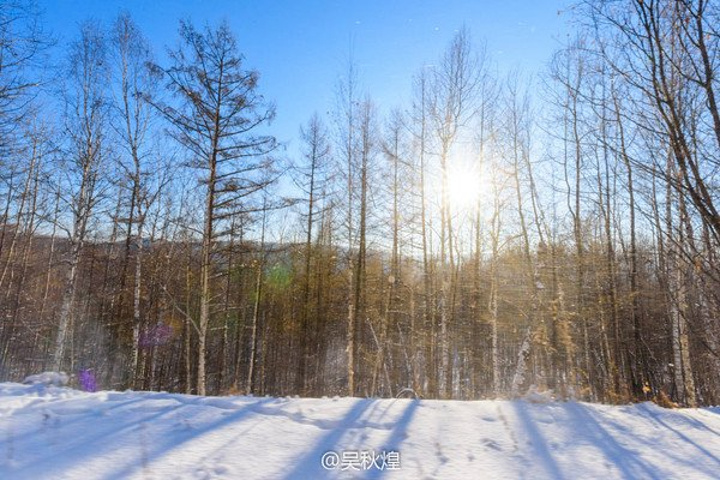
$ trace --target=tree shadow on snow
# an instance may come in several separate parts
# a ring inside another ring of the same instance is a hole
[[[105,480],[124,480],[139,470],[145,470],[154,462],[173,450],[177,449],[203,435],[241,422],[261,409],[263,405],[274,401],[274,398],[264,398],[257,401],[239,406],[236,411],[229,413],[214,421],[209,422],[196,427],[188,427],[181,431],[166,435],[154,436],[152,440],[153,444],[144,446],[140,466],[136,460],[128,464],[122,468],[105,477]],[[183,419],[187,422],[192,421],[192,417]]]
[[[48,440],[28,438],[28,446],[41,440],[40,445],[51,450],[50,455],[46,455],[38,462],[29,461],[12,469],[5,478],[57,478],[66,475],[85,459],[95,460],[115,451],[128,450],[127,461],[113,459],[113,467],[107,469],[104,480],[124,480],[130,476],[146,470],[153,462],[169,452],[209,432],[241,421],[273,399],[267,398],[226,410],[226,414],[216,420],[193,426],[196,417],[207,412],[200,403],[189,401],[180,401],[171,406],[163,405],[156,408],[149,402],[147,411],[134,412],[126,418],[121,415],[99,416],[96,422],[88,422],[88,415],[81,415],[68,422],[62,421],[63,415],[54,415],[60,422],[51,425],[40,432]],[[168,427],[169,431],[151,431],[143,438],[144,427],[154,424],[163,417],[174,417],[178,420]],[[85,421],[88,427],[79,435],[71,436],[76,427],[68,428],[72,423]],[[120,403],[114,408],[104,409],[105,413],[137,402],[132,400]],[[196,407],[195,412],[183,413],[188,407]],[[24,446],[17,441],[16,450],[21,451]],[[142,450],[140,456],[136,453],[138,448]],[[0,467],[0,478],[4,474]]]
[[[23,433],[14,436],[13,441],[18,445],[22,445],[26,441],[30,443],[35,442],[39,436],[46,435],[49,430],[61,428],[65,429],[74,424],[87,421],[88,415],[86,412],[63,413],[61,406],[58,414],[58,403],[48,402],[41,411],[42,419],[35,428],[29,428]],[[118,410],[142,402],[143,398],[135,398],[125,401],[120,401],[112,404],[111,406],[100,409],[97,414],[99,423],[108,418],[112,415],[114,410]],[[14,410],[12,415],[23,414],[23,409]],[[63,447],[62,445],[58,448],[67,448],[71,446],[67,444]]]
[[[603,453],[607,460],[617,467],[624,477],[630,480],[642,478],[643,479],[661,480],[665,478],[650,464],[643,460],[637,452],[624,447],[602,426],[584,405],[574,402],[565,403],[565,408],[569,415],[568,424],[582,426],[587,437],[591,439],[593,445],[597,446]]]
[[[343,437],[351,431],[366,428],[359,420],[378,401],[361,399],[356,401],[340,422],[323,437],[316,444],[310,451],[296,459],[293,463],[294,467],[284,478],[288,480],[307,479],[356,478],[380,479],[386,471],[375,468],[369,468],[365,472],[354,470],[341,471],[340,466],[330,469],[323,468],[321,461],[325,453],[331,451],[341,456],[343,451],[360,451],[372,449],[367,445],[354,445],[347,439],[343,442]],[[394,451],[400,451],[399,446],[406,437],[406,430],[419,404],[417,400],[408,401],[408,405],[398,420],[394,422],[388,436],[379,451],[375,447],[375,453]],[[364,472],[368,476],[362,477]]]
[[[56,414],[52,424],[42,430],[42,436],[49,438],[43,442],[52,452],[37,462],[28,462],[12,470],[11,478],[56,478],[63,475],[65,471],[76,467],[82,459],[91,459],[100,457],[106,452],[114,450],[118,444],[116,440],[120,435],[134,436],[137,428],[141,425],[173,413],[184,405],[180,405],[145,414],[140,419],[124,422],[115,418],[109,419],[100,418],[92,424],[93,428],[91,432],[73,436],[73,428],[68,428],[71,424],[83,420],[87,421],[86,415],[69,422],[63,422]],[[18,444],[18,451],[24,447]],[[31,443],[38,440],[30,439]]]
[[[531,407],[526,402],[520,401],[513,401],[512,403],[518,419],[521,423],[527,434],[530,442],[548,475],[547,478],[558,479],[565,478],[560,470],[558,465],[553,458],[546,441],[536,424],[536,420],[532,419],[527,410]]]
[[[661,428],[669,433],[679,438],[679,443],[683,443],[692,447],[716,465],[709,470],[702,473],[711,477],[716,476],[720,470],[720,460],[717,456],[702,445],[693,440],[684,433],[671,425],[663,419],[661,414],[653,409],[659,407],[652,407],[644,404],[637,407],[643,416],[654,422]],[[670,410],[669,414],[673,416],[674,420],[685,423],[692,428],[696,430],[704,430],[714,435],[718,435],[716,431],[712,429],[695,419],[684,415],[681,411]],[[684,457],[678,460],[685,461],[688,465],[697,469],[701,469],[703,465]]]
[[[321,459],[326,452],[331,451],[341,454],[339,442],[346,432],[356,427],[354,424],[358,421],[366,410],[373,404],[373,400],[358,399],[335,428],[330,429],[328,433],[323,437],[320,440],[312,450],[306,454],[293,461],[294,469],[284,477],[288,480],[305,479],[319,479],[332,478],[333,471],[324,469],[321,464]]]
[[[399,452],[400,456],[400,470],[402,470],[402,457],[403,453],[400,446],[407,436],[407,430],[417,409],[420,404],[420,400],[408,400],[409,404],[405,409],[401,417],[395,423],[391,432],[385,441],[382,450],[385,452]],[[391,470],[385,469],[381,470],[377,468],[373,468],[368,471],[367,480],[376,480],[381,478]]]

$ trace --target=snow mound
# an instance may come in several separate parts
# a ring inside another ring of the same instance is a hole
[[[44,372],[42,373],[28,376],[23,380],[23,384],[30,385],[63,386],[67,385],[70,376],[63,372]]]
[[[548,390],[540,391],[535,385],[531,385],[526,394],[521,398],[525,401],[531,403],[544,404],[553,402],[556,400],[552,390]]]

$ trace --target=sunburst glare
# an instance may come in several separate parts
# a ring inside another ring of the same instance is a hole
[[[457,215],[473,215],[477,208],[482,206],[483,201],[490,193],[490,189],[487,178],[487,174],[475,164],[464,161],[459,161],[449,168],[447,174],[447,198],[451,211]]]

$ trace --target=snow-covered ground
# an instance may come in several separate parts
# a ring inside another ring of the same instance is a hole
[[[394,479],[544,479],[612,479],[687,479],[720,478],[720,409],[664,410],[650,403],[618,407],[577,403],[530,403],[523,401],[481,401],[477,402],[355,399],[351,398],[304,399],[235,397],[200,397],[162,393],[118,392],[88,393],[50,385],[2,383],[0,387],[0,479],[214,479],[312,479],[335,478]]]

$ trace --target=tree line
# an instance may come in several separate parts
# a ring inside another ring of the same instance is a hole
[[[130,15],[122,12],[111,24],[82,23],[73,41],[59,47],[42,29],[42,18],[32,1],[16,0],[0,3],[0,379],[13,380],[47,369],[92,373],[103,388],[133,388],[207,394],[398,396],[406,393],[431,398],[469,399],[519,396],[533,390],[551,390],[560,397],[606,402],[653,400],[694,406],[720,400],[720,264],[717,257],[720,244],[720,111],[717,104],[720,9],[706,0],[585,1],[574,6],[575,32],[535,79],[498,71],[485,47],[464,27],[453,36],[442,55],[411,78],[412,100],[404,106],[377,105],[363,89],[357,66],[350,61],[337,82],[334,103],[327,115],[313,114],[299,130],[297,153],[287,153],[271,131],[276,106],[262,95],[260,74],[248,66],[229,24],[200,27],[180,21],[178,46],[160,60]]]

